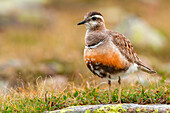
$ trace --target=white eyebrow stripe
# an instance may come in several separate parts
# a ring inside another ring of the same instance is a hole
[[[98,15],[93,15],[91,18],[95,17],[100,18],[103,20],[104,23],[104,18],[102,16]]]

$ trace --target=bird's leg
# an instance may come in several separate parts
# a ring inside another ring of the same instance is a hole
[[[119,81],[118,79],[119,87],[119,93],[118,98],[118,102],[121,103],[121,79],[119,75]]]
[[[108,94],[109,92],[109,103],[112,103],[111,92],[111,82],[112,81],[108,80],[109,89]]]

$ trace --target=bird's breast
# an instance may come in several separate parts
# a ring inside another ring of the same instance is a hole
[[[116,70],[117,69],[122,69],[126,67],[127,67],[128,63],[126,59],[125,60],[125,56],[124,58],[119,51],[114,45],[115,44],[111,44],[107,43],[95,48],[85,48],[84,53],[84,59],[87,65],[88,61],[90,61],[94,63],[98,63],[96,64],[100,63],[107,66],[114,66]]]
[[[117,47],[111,42],[108,41],[95,48],[85,48],[84,51],[84,59],[87,66],[90,70],[91,71],[96,75],[97,75],[102,78],[113,79],[117,79],[119,75],[120,76],[124,75],[124,74],[129,68],[131,64],[127,61],[125,57],[121,54]]]

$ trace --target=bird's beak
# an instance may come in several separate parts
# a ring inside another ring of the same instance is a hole
[[[85,19],[84,21],[78,23],[77,25],[80,25],[86,23]]]

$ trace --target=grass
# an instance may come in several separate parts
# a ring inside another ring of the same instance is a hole
[[[3,68],[0,72],[0,78],[1,78],[10,82],[11,86],[15,86],[17,83],[16,79],[21,79],[26,82],[32,82],[34,83],[37,76],[42,75],[43,78],[46,75],[54,75],[61,74],[67,76],[71,79],[70,75],[79,75],[76,73],[81,73],[85,75],[89,74],[83,60],[83,50],[85,45],[84,41],[84,37],[86,30],[84,26],[77,26],[76,24],[83,19],[84,14],[91,10],[101,11],[104,15],[107,28],[113,30],[119,22],[115,20],[114,11],[112,16],[110,16],[112,9],[117,8],[126,12],[138,15],[145,20],[154,27],[160,29],[167,38],[166,42],[170,42],[169,36],[170,38],[169,25],[170,27],[169,17],[168,13],[169,13],[168,5],[169,1],[166,2],[160,1],[159,8],[155,13],[150,12],[149,13],[150,9],[146,7],[142,7],[147,4],[137,1],[133,2],[127,1],[120,1],[116,0],[103,4],[103,1],[95,1],[95,6],[87,2],[90,0],[81,0],[81,2],[75,1],[76,2],[60,1],[52,0],[47,8],[47,17],[48,17],[50,13],[50,20],[41,18],[36,25],[37,20],[33,14],[33,18],[25,17],[23,14],[23,21],[33,21],[32,23],[28,22],[27,24],[10,25],[5,27],[0,33],[0,68]],[[170,44],[166,43],[164,48],[160,51],[155,52],[149,48],[144,49],[137,46],[134,41],[133,45],[138,54],[141,59],[144,55],[146,57],[146,61],[141,60],[146,64],[151,64],[154,70],[158,70],[159,69],[161,73],[165,73],[161,70],[165,69],[167,77],[169,74],[169,68],[165,68],[168,64],[170,55],[169,52]],[[119,16],[119,18],[123,19],[121,12]],[[15,62],[20,65],[22,66],[15,66]],[[82,6],[81,4],[86,1],[87,3]],[[52,7],[52,11],[48,9]],[[164,20],[163,22],[159,20]]]
[[[57,90],[53,88],[47,89],[45,83],[41,85],[39,83],[35,86],[28,85],[27,87],[19,87],[15,89],[9,89],[8,92],[4,96],[2,92],[0,98],[0,111],[4,112],[41,112],[45,111],[61,109],[69,106],[88,105],[92,105],[104,103],[104,104],[109,102],[109,99],[107,87],[105,88],[100,87],[95,85],[91,82],[85,81],[87,82],[86,86],[84,83],[79,86],[74,84],[76,83],[70,83],[64,88],[60,88]],[[121,98],[123,103],[127,103],[148,104],[153,104],[157,103],[162,104],[170,104],[170,86],[168,83],[164,83],[165,79],[164,77],[160,82],[156,83],[152,83],[148,86],[142,86],[141,84],[137,82],[135,86],[132,86],[124,87],[122,91],[122,98]],[[118,93],[118,88],[114,87],[116,88],[112,88],[112,99],[113,103],[117,103]]]

